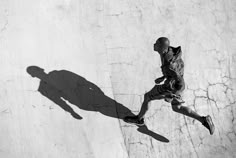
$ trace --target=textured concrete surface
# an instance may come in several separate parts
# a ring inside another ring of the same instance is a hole
[[[0,158],[7,158],[123,158],[166,158],[187,157],[185,158],[236,157],[236,44],[236,4],[234,0],[189,0],[176,1],[150,0],[141,1],[107,0],[0,0],[0,6],[0,88]],[[151,101],[151,108],[146,117],[147,127],[141,128],[125,123],[120,119],[124,114],[138,113],[145,92],[149,91],[154,85],[154,80],[161,75],[159,57],[153,50],[153,44],[159,36],[166,36],[170,39],[172,47],[181,45],[185,64],[185,79],[187,87],[183,97],[187,105],[203,115],[210,114],[213,118],[216,128],[214,135],[210,136],[207,130],[198,122],[172,111],[170,105],[162,101]],[[50,76],[50,80],[46,83],[30,76],[26,69],[33,65],[43,68]],[[68,105],[72,107],[77,114],[84,119],[78,120],[60,107]]]

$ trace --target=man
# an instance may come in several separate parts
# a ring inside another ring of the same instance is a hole
[[[156,79],[154,83],[159,84],[164,80],[164,84],[159,85],[155,85],[149,92],[145,93],[143,102],[139,114],[136,116],[128,116],[124,118],[124,121],[138,125],[144,125],[144,117],[149,108],[149,104],[148,103],[152,100],[159,99],[163,99],[167,102],[171,103],[173,112],[174,111],[193,118],[201,122],[209,131],[211,135],[214,133],[215,128],[211,118],[209,115],[205,116],[201,116],[197,113],[188,107],[182,105],[184,102],[181,97],[181,94],[185,88],[185,84],[183,76],[184,74],[184,63],[181,58],[182,52],[180,46],[176,48],[170,46],[170,43],[167,37],[160,37],[154,45],[154,51],[158,52],[160,56],[162,65],[161,67],[163,75],[162,77]]]

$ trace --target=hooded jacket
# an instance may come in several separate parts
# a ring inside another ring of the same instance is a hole
[[[182,55],[181,47],[180,46],[175,48],[170,46],[168,49],[168,52],[162,55],[161,57],[162,65],[161,67],[163,75],[168,79],[169,78],[175,78],[177,76],[183,77],[184,73],[184,63],[181,57]]]

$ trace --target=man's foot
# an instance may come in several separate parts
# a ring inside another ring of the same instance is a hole
[[[208,115],[205,117],[203,117],[203,121],[204,120],[202,124],[208,129],[211,135],[213,135],[215,128],[211,118],[212,117]]]
[[[124,121],[128,123],[134,124],[140,126],[144,125],[144,119],[143,118],[141,119],[138,118],[138,116],[128,116],[124,118]]]

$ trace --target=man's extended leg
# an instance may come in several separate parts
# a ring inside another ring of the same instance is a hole
[[[145,93],[144,98],[144,100],[142,104],[141,109],[138,115],[136,116],[129,116],[124,118],[125,121],[131,123],[133,123],[139,125],[143,125],[144,123],[144,117],[149,108],[149,103],[151,100],[162,99],[165,97],[162,95],[161,94],[164,89],[163,85],[155,85],[149,92]]]
[[[204,122],[202,121],[204,121],[202,116],[201,116],[190,108],[182,105],[183,104],[178,103],[177,101],[173,100],[171,103],[172,107],[172,110],[176,112],[180,113],[193,118],[197,120],[202,123]]]
[[[190,108],[185,106],[181,105],[181,103],[178,103],[178,101],[174,99],[171,103],[173,111],[180,113],[193,118],[197,120],[203,124],[210,132],[210,134],[213,134],[214,132],[214,125],[212,121],[210,116],[209,115],[205,117],[203,116],[201,116]]]

